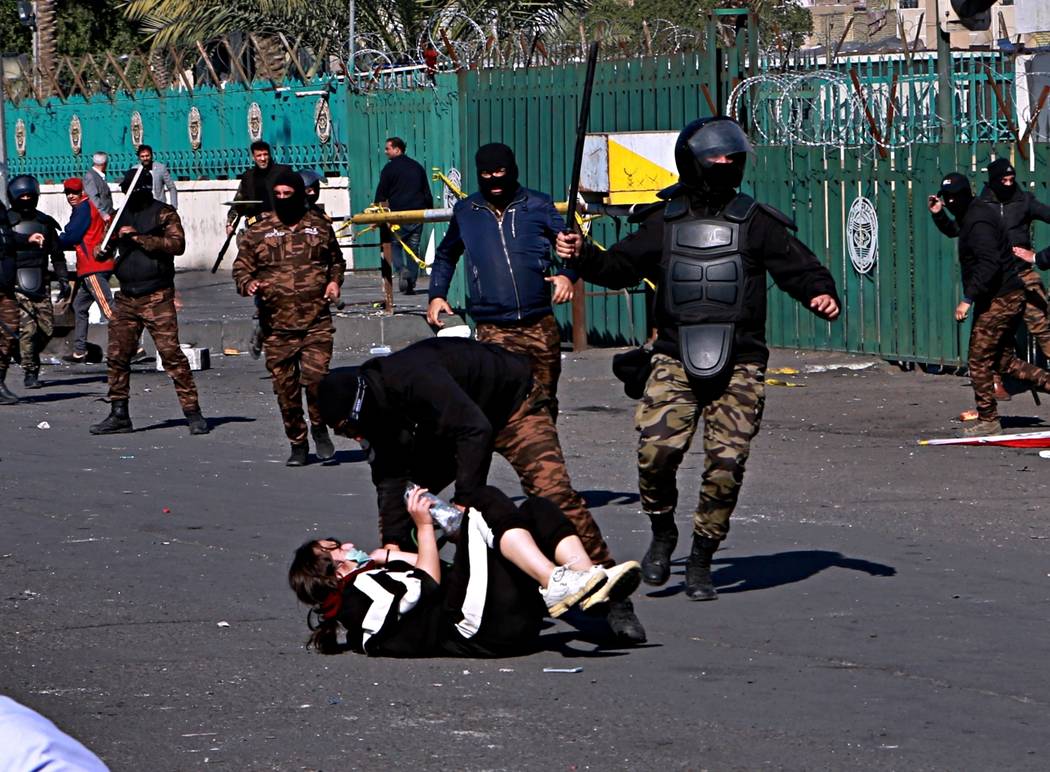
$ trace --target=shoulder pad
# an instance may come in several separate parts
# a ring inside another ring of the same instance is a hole
[[[797,231],[798,227],[794,219],[774,207],[766,204],[758,203],[756,206],[769,216],[786,227],[789,231]]]
[[[656,212],[664,208],[667,204],[663,201],[659,201],[647,204],[641,204],[633,207],[631,212],[626,221],[633,224],[641,223]]]
[[[657,192],[657,198],[661,200],[669,200],[679,195],[683,192],[683,187],[680,183],[676,183]]]
[[[690,200],[688,195],[680,194],[666,203],[664,211],[664,217],[666,221],[677,219],[689,214],[690,210]]]
[[[732,222],[742,223],[747,221],[752,216],[758,203],[751,197],[742,193],[738,193],[726,206],[723,211],[725,218]]]

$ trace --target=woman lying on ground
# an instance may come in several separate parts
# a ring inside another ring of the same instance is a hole
[[[289,573],[289,583],[301,601],[312,606],[310,646],[324,653],[339,653],[338,631],[340,624],[347,632],[347,646],[356,652],[376,656],[414,657],[431,655],[508,656],[535,649],[544,616],[557,617],[576,604],[584,611],[601,603],[626,598],[640,583],[640,568],[635,560],[606,569],[592,564],[573,526],[553,503],[543,498],[529,498],[518,507],[498,489],[485,487],[474,497],[461,525],[453,564],[443,573],[425,489],[414,489],[406,504],[418,533],[418,554],[380,548],[368,555],[337,539],[311,540],[297,549]]]

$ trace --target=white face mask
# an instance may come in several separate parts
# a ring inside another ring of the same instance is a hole
[[[368,553],[356,548],[347,552],[345,556],[347,560],[352,561],[360,565],[370,561],[370,557]]]

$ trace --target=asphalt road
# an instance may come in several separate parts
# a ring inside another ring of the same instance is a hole
[[[375,504],[366,465],[351,442],[340,446],[340,466],[289,469],[275,401],[261,362],[223,357],[199,379],[203,408],[216,427],[206,438],[187,435],[168,379],[148,367],[132,376],[134,433],[97,439],[86,428],[107,412],[101,368],[44,368],[48,385],[20,406],[0,409],[0,691],[40,711],[96,751],[114,770],[657,769],[1045,769],[1050,748],[1050,647],[1046,633],[1050,594],[1046,462],[1030,451],[916,447],[916,438],[957,432],[949,419],[973,401],[964,379],[879,368],[777,376],[805,388],[772,387],[730,538],[716,557],[719,601],[690,604],[681,593],[681,565],[667,588],[641,590],[635,601],[651,642],[637,649],[607,649],[595,643],[595,628],[558,622],[545,633],[541,652],[515,659],[387,661],[352,655],[326,657],[304,651],[306,613],[284,583],[292,548],[310,536],[336,534],[374,542]],[[639,557],[647,541],[634,484],[632,408],[608,373],[608,350],[567,356],[559,426],[574,482],[587,496],[617,556]],[[1016,428],[1042,425],[1050,410],[1020,396],[1003,408]],[[774,366],[858,361],[847,356],[775,353]],[[691,453],[680,473],[683,502],[694,501],[701,458]],[[516,490],[510,468],[499,461],[492,477],[509,491]],[[584,669],[578,673],[543,673],[545,667]]]

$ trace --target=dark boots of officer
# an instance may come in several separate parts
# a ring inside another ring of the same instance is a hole
[[[17,396],[8,389],[5,383],[5,377],[0,375],[0,404],[9,405],[19,404]]]
[[[711,564],[713,556],[720,545],[718,540],[707,537],[694,533],[691,552],[687,563],[685,579],[686,595],[691,600],[701,601],[717,599],[717,593],[714,586],[711,574]]]
[[[327,430],[327,427],[323,425],[312,425],[310,430],[315,444],[315,451],[318,458],[322,463],[331,461],[335,455],[335,448]]]
[[[652,536],[650,544],[641,562],[643,580],[648,584],[658,586],[665,584],[669,580],[671,559],[678,540],[678,530],[674,520],[674,511],[649,515],[651,522]]]
[[[309,445],[305,442],[301,444],[291,444],[291,453],[286,462],[286,466],[293,467],[298,467],[305,466],[308,462],[308,457]]]
[[[184,412],[191,435],[202,435],[210,433],[210,428],[206,420],[199,409],[195,411]]]
[[[105,420],[90,427],[90,433],[97,435],[120,433],[125,433],[133,431],[133,426],[129,416],[127,400],[112,400],[111,405],[111,413]]]
[[[31,369],[25,369],[24,374],[24,379],[23,384],[25,389],[38,389],[43,387],[39,379],[39,372]]]

